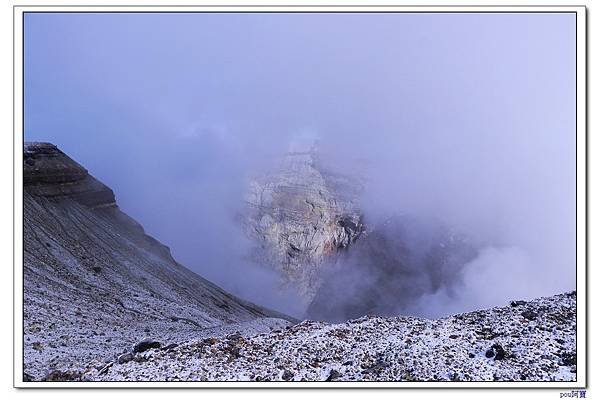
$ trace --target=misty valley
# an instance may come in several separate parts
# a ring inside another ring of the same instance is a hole
[[[167,246],[148,234],[138,222],[120,209],[114,191],[51,142],[25,142],[23,167],[24,315],[24,381],[314,381],[325,382],[376,381],[570,381],[576,380],[576,291],[537,291],[519,286],[533,264],[525,251],[508,242],[421,207],[383,206],[379,203],[390,190],[383,179],[346,153],[322,149],[312,140],[294,140],[274,162],[246,171],[238,201],[215,219],[215,226],[227,226],[226,241],[206,224],[205,237],[194,238],[215,248],[198,247],[203,268],[183,266]],[[568,282],[559,282],[556,287],[570,286]]]

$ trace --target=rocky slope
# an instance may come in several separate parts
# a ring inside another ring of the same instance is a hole
[[[25,378],[37,380],[47,377],[52,370],[72,370],[93,361],[108,361],[116,353],[123,352],[145,337],[159,337],[166,342],[201,336],[201,332],[226,331],[230,328],[259,332],[287,323],[276,313],[236,298],[177,263],[172,257],[168,248],[146,234],[138,223],[119,210],[112,190],[91,176],[87,171],[50,143],[26,143],[24,151],[24,363]]]
[[[320,161],[315,148],[298,148],[288,153],[283,160],[279,169],[271,173],[253,179],[250,183],[246,200],[248,208],[243,214],[243,225],[248,235],[256,240],[257,246],[254,250],[252,258],[260,264],[267,264],[280,273],[284,286],[292,287],[298,291],[302,300],[308,305],[313,298],[322,281],[324,266],[343,249],[348,248],[363,232],[362,216],[355,203],[361,188],[360,182],[328,170]]]
[[[170,349],[150,349],[123,363],[89,365],[77,379],[88,380],[104,380],[219,381],[223,380],[246,381],[574,381],[576,377],[575,317],[576,295],[572,292],[527,302],[516,301],[507,306],[456,315],[436,320],[408,317],[384,317],[367,316],[340,324],[306,321],[266,333],[251,335],[237,333],[192,340]]]

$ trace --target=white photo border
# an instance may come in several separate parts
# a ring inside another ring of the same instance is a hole
[[[192,6],[188,5],[174,6],[110,5],[52,6],[14,5],[13,10],[13,147],[14,182],[13,293],[14,297],[13,332],[14,336],[13,351],[13,386],[20,388],[233,388],[543,388],[563,389],[586,388],[588,382],[587,299],[588,225],[587,182],[587,34],[585,6],[448,6],[423,5],[419,6],[387,5],[213,5]],[[577,301],[576,318],[577,380],[572,382],[352,382],[175,382],[155,381],[133,382],[24,382],[23,377],[23,187],[23,99],[23,19],[26,12],[46,12],[51,13],[70,12],[93,13],[101,12],[136,13],[161,12],[240,12],[258,12],[281,13],[308,12],[323,13],[327,12],[430,13],[576,13],[576,279]]]

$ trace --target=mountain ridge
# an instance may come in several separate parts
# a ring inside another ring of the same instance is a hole
[[[169,248],[145,233],[142,226],[118,208],[112,190],[89,174],[87,170],[50,143],[24,143],[24,213],[24,311],[25,333],[24,342],[25,372],[39,380],[52,369],[65,367],[114,353],[115,348],[125,349],[146,336],[160,337],[164,340],[172,340],[189,335],[197,335],[200,330],[231,324],[251,323],[257,320],[271,320],[276,326],[293,319],[236,297],[177,263],[171,255]]]

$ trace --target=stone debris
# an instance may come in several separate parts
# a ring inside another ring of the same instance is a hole
[[[144,353],[149,362],[119,364],[112,366],[104,375],[91,367],[80,378],[88,380],[171,380],[176,376],[178,380],[237,381],[522,381],[572,381],[576,380],[575,321],[574,314],[576,297],[565,294],[550,297],[527,301],[527,308],[539,314],[537,318],[524,324],[519,309],[511,305],[466,313],[434,320],[412,317],[387,317],[367,316],[337,324],[306,320],[285,329],[275,328],[269,332],[251,335],[235,332],[225,333],[220,336],[186,341],[168,352],[153,348]],[[496,332],[479,336],[478,332]]]

